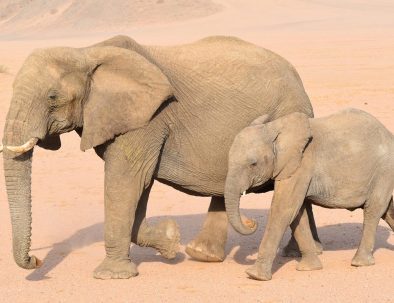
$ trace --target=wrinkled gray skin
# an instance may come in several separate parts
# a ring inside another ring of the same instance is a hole
[[[256,228],[242,222],[239,211],[239,201],[240,193],[249,188],[263,183],[270,179],[275,179],[275,190],[267,226],[259,250],[257,261],[247,272],[250,277],[260,280],[270,280],[272,263],[281,239],[287,226],[292,222],[295,238],[300,247],[303,258],[298,266],[299,270],[321,269],[321,264],[315,252],[314,243],[305,212],[305,200],[327,208],[364,209],[364,225],[362,237],[358,250],[352,261],[353,266],[364,266],[374,264],[373,252],[376,230],[380,217],[384,219],[394,231],[394,208],[392,194],[394,187],[394,137],[380,122],[370,115],[360,110],[349,109],[324,118],[312,119],[301,113],[293,113],[268,123],[267,116],[260,117],[236,136],[229,153],[229,166],[225,189],[225,203],[230,223],[238,232],[246,234],[251,233]]]
[[[157,179],[185,192],[202,196],[212,196],[209,212],[202,231],[187,247],[187,253],[198,260],[219,261],[224,260],[224,248],[227,236],[227,218],[224,206],[224,184],[227,171],[227,155],[234,136],[258,116],[267,113],[272,120],[293,112],[302,112],[309,116],[313,115],[312,108],[297,72],[286,60],[271,52],[233,37],[209,37],[191,44],[169,47],[142,46],[126,36],[118,36],[91,47],[78,49],[65,47],[37,50],[26,59],[14,82],[14,92],[6,122],[4,136],[4,168],[13,229],[13,250],[16,263],[23,268],[36,268],[41,262],[33,256],[29,257],[31,232],[31,175],[32,151],[27,146],[14,148],[28,142],[32,147],[36,143],[43,148],[55,150],[60,147],[59,134],[75,130],[81,135],[81,150],[93,148],[105,162],[105,236],[106,258],[95,271],[95,278],[128,278],[137,274],[136,266],[130,261],[129,252],[130,243],[157,248],[166,258],[174,258],[178,247],[179,237],[177,225],[171,220],[161,222],[155,226],[148,226],[145,220],[146,206],[153,180]]]

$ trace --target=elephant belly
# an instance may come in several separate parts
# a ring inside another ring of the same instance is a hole
[[[312,201],[313,201],[314,204],[327,208],[338,209],[344,209],[355,210],[353,209],[359,208],[363,206],[366,200],[366,197],[362,196],[342,197],[327,197],[311,196],[307,198]]]
[[[317,205],[328,208],[351,209],[362,207],[368,197],[369,188],[366,183],[361,181],[356,178],[349,178],[343,179],[338,176],[330,177],[326,175],[322,175],[319,177],[315,177],[311,183],[307,197]]]
[[[164,152],[164,151],[161,158],[159,168],[156,177],[159,181],[186,193],[201,196],[223,195],[224,191],[224,185],[227,167],[222,165],[222,169],[218,169],[218,164],[211,163],[210,158],[203,161],[197,157],[188,155],[188,156],[182,154],[177,151]]]

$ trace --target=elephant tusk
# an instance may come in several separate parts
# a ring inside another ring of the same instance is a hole
[[[245,196],[246,195],[246,191],[245,190],[242,194],[242,196]]]
[[[20,153],[24,153],[30,150],[35,146],[38,141],[38,138],[32,138],[27,141],[27,142],[22,145],[18,146],[6,146],[7,149],[14,152]]]
[[[3,150],[3,146],[4,145],[0,144],[0,154]]]

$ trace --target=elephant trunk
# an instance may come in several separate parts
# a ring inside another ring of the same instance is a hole
[[[3,143],[4,174],[11,218],[13,245],[13,253],[15,261],[20,267],[27,269],[33,269],[41,265],[41,261],[33,256],[29,256],[31,241],[32,218],[31,209],[31,180],[32,158],[34,145],[37,141],[36,137],[29,141],[29,128],[23,118],[23,111],[27,106],[22,107],[24,103],[23,100],[14,98],[11,103],[11,107],[8,113],[5,128]],[[30,144],[23,144],[28,141]]]
[[[257,224],[254,220],[248,219],[242,220],[239,208],[240,204],[240,187],[236,185],[239,183],[233,179],[228,177],[226,181],[225,192],[225,200],[226,212],[230,223],[236,231],[244,235],[249,235],[255,232],[257,228]]]
[[[9,152],[5,151],[4,160],[4,170],[6,186],[11,217],[13,240],[13,253],[15,261],[20,267],[27,269],[33,269],[41,265],[41,261],[33,256],[29,256],[31,241],[31,225],[32,221],[31,206],[31,178],[32,156],[32,150],[31,150],[15,158],[9,158],[6,154]]]

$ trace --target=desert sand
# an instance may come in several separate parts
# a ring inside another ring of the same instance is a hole
[[[0,302],[260,302],[394,302],[394,234],[382,220],[378,228],[374,267],[352,268],[350,262],[361,236],[362,211],[331,210],[315,207],[315,216],[324,249],[322,257],[323,271],[299,272],[295,270],[297,260],[279,257],[275,260],[273,280],[261,282],[248,279],[243,271],[254,262],[267,218],[272,194],[248,195],[242,199],[242,207],[247,215],[257,218],[260,224],[257,232],[251,236],[241,236],[230,229],[226,260],[222,263],[202,263],[191,260],[184,252],[185,246],[200,229],[208,206],[209,198],[193,197],[156,182],[151,195],[148,213],[151,223],[165,217],[176,219],[181,229],[181,249],[175,260],[167,261],[150,248],[131,247],[132,258],[139,266],[140,276],[131,279],[103,281],[93,279],[92,272],[104,256],[103,231],[103,163],[91,150],[84,153],[79,150],[79,137],[74,133],[62,135],[62,149],[54,153],[36,147],[32,175],[33,215],[32,253],[45,261],[41,268],[29,272],[16,266],[12,257],[11,228],[2,168],[0,175]],[[300,74],[317,116],[323,116],[347,107],[354,107],[369,111],[394,133],[394,3],[390,0],[356,0],[276,1],[272,0],[126,1],[95,1],[90,0],[22,1],[7,0],[0,3],[0,130],[1,134],[12,93],[12,81],[26,57],[33,49],[54,46],[85,46],[118,34],[126,34],[143,43],[168,45],[193,41],[205,36],[219,34],[237,36],[277,52],[294,64]],[[281,244],[285,245],[289,237],[288,231]]]

